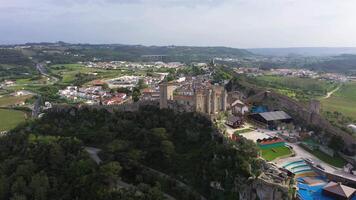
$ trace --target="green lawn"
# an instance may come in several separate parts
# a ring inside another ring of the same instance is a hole
[[[348,163],[344,160],[341,156],[337,155],[334,157],[332,157],[326,154],[319,150],[313,150],[313,151],[309,149],[302,146],[300,147],[302,147],[307,151],[309,152],[324,162],[336,167],[341,168]]]
[[[262,157],[266,160],[269,161],[271,161],[277,158],[282,156],[286,156],[292,154],[292,152],[288,147],[284,146],[280,147],[278,147],[266,149],[262,149],[261,152]]]
[[[341,113],[346,116],[350,117],[356,120],[356,82],[351,82],[353,83],[348,83],[343,85],[340,89],[329,98],[327,99],[321,100],[322,106],[323,111],[329,111],[333,112],[336,111]]]
[[[240,134],[250,132],[254,130],[250,128],[245,128],[247,129],[243,129],[235,131],[234,134]]]
[[[0,109],[0,131],[4,131],[9,130],[16,127],[19,123],[23,122],[26,120],[25,113],[21,111],[14,110]]]

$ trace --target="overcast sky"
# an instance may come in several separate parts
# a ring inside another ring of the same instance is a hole
[[[356,0],[0,0],[0,44],[50,41],[62,41],[76,43],[110,43],[156,45],[186,45],[209,46],[227,46],[241,48],[268,47],[291,47],[332,46],[347,47],[356,46]]]

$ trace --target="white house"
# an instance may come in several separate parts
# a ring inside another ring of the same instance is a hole
[[[348,127],[349,128],[354,132],[356,132],[356,125],[352,124],[348,125]]]

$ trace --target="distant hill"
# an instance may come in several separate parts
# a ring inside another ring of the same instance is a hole
[[[325,61],[311,64],[304,66],[307,68],[313,69],[314,70],[318,70],[332,72],[341,72],[353,74],[356,74],[356,55],[344,54],[343,55],[332,57],[332,59]]]
[[[111,44],[73,44],[61,42],[56,43],[28,43],[24,45],[37,54],[32,56],[38,60],[50,60],[55,63],[58,62],[70,62],[79,60],[84,61],[92,60],[95,58],[105,61],[117,60],[136,61],[163,61],[172,62],[176,61],[183,62],[205,62],[217,57],[222,58],[237,58],[253,56],[254,54],[246,50],[226,47],[208,47],[186,46],[153,46],[133,45]],[[8,48],[16,46],[7,45],[2,47]],[[71,57],[71,55],[79,55],[79,57]]]
[[[131,45],[77,45],[81,48],[73,48],[73,53],[77,53],[92,57],[100,57],[105,60],[129,60],[133,61],[148,60],[177,61],[184,62],[195,62],[208,61],[216,57],[225,58],[237,58],[249,56],[253,55],[252,53],[246,50],[233,48],[223,47],[207,47],[173,46],[153,46]]]
[[[335,56],[343,54],[356,54],[356,47],[339,47],[335,48],[331,47],[301,47],[299,48],[262,48],[246,49],[249,51],[255,54],[267,56]]]

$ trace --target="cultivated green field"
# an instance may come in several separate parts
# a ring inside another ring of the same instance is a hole
[[[255,84],[261,87],[271,89],[277,92],[295,99],[303,101],[305,100],[309,100],[313,98],[318,98],[326,95],[330,91],[331,91],[337,87],[337,84],[327,81],[308,78],[288,77],[277,76],[271,75],[262,75],[264,76],[259,76],[248,79],[250,83]]]
[[[22,102],[26,101],[26,99],[28,99],[32,97],[32,95],[20,96],[11,96],[7,95],[7,96],[0,97],[0,107],[5,107],[18,104]]]
[[[26,119],[25,113],[21,111],[14,110],[0,109],[0,131],[6,131],[16,127],[19,123],[24,122]]]
[[[333,94],[330,98],[321,100],[322,106],[323,111],[330,111],[332,112],[336,111],[341,113],[346,116],[353,118],[353,120],[356,120],[356,82],[351,82],[353,83],[347,83],[342,86],[341,87],[338,91]]]
[[[271,161],[279,157],[290,155],[292,154],[292,152],[288,147],[282,146],[283,147],[278,147],[266,149],[262,149],[261,152],[262,157],[266,160],[269,161]]]
[[[61,83],[64,84],[71,84],[75,79],[76,74],[83,73],[83,74],[92,73],[97,73],[97,79],[101,79],[112,78],[117,77],[123,75],[131,75],[135,74],[135,72],[128,70],[124,69],[110,70],[94,68],[90,68],[83,66],[85,65],[77,64],[59,64],[57,65],[53,65],[49,67],[50,71],[50,73],[54,75],[58,75],[62,77]]]

